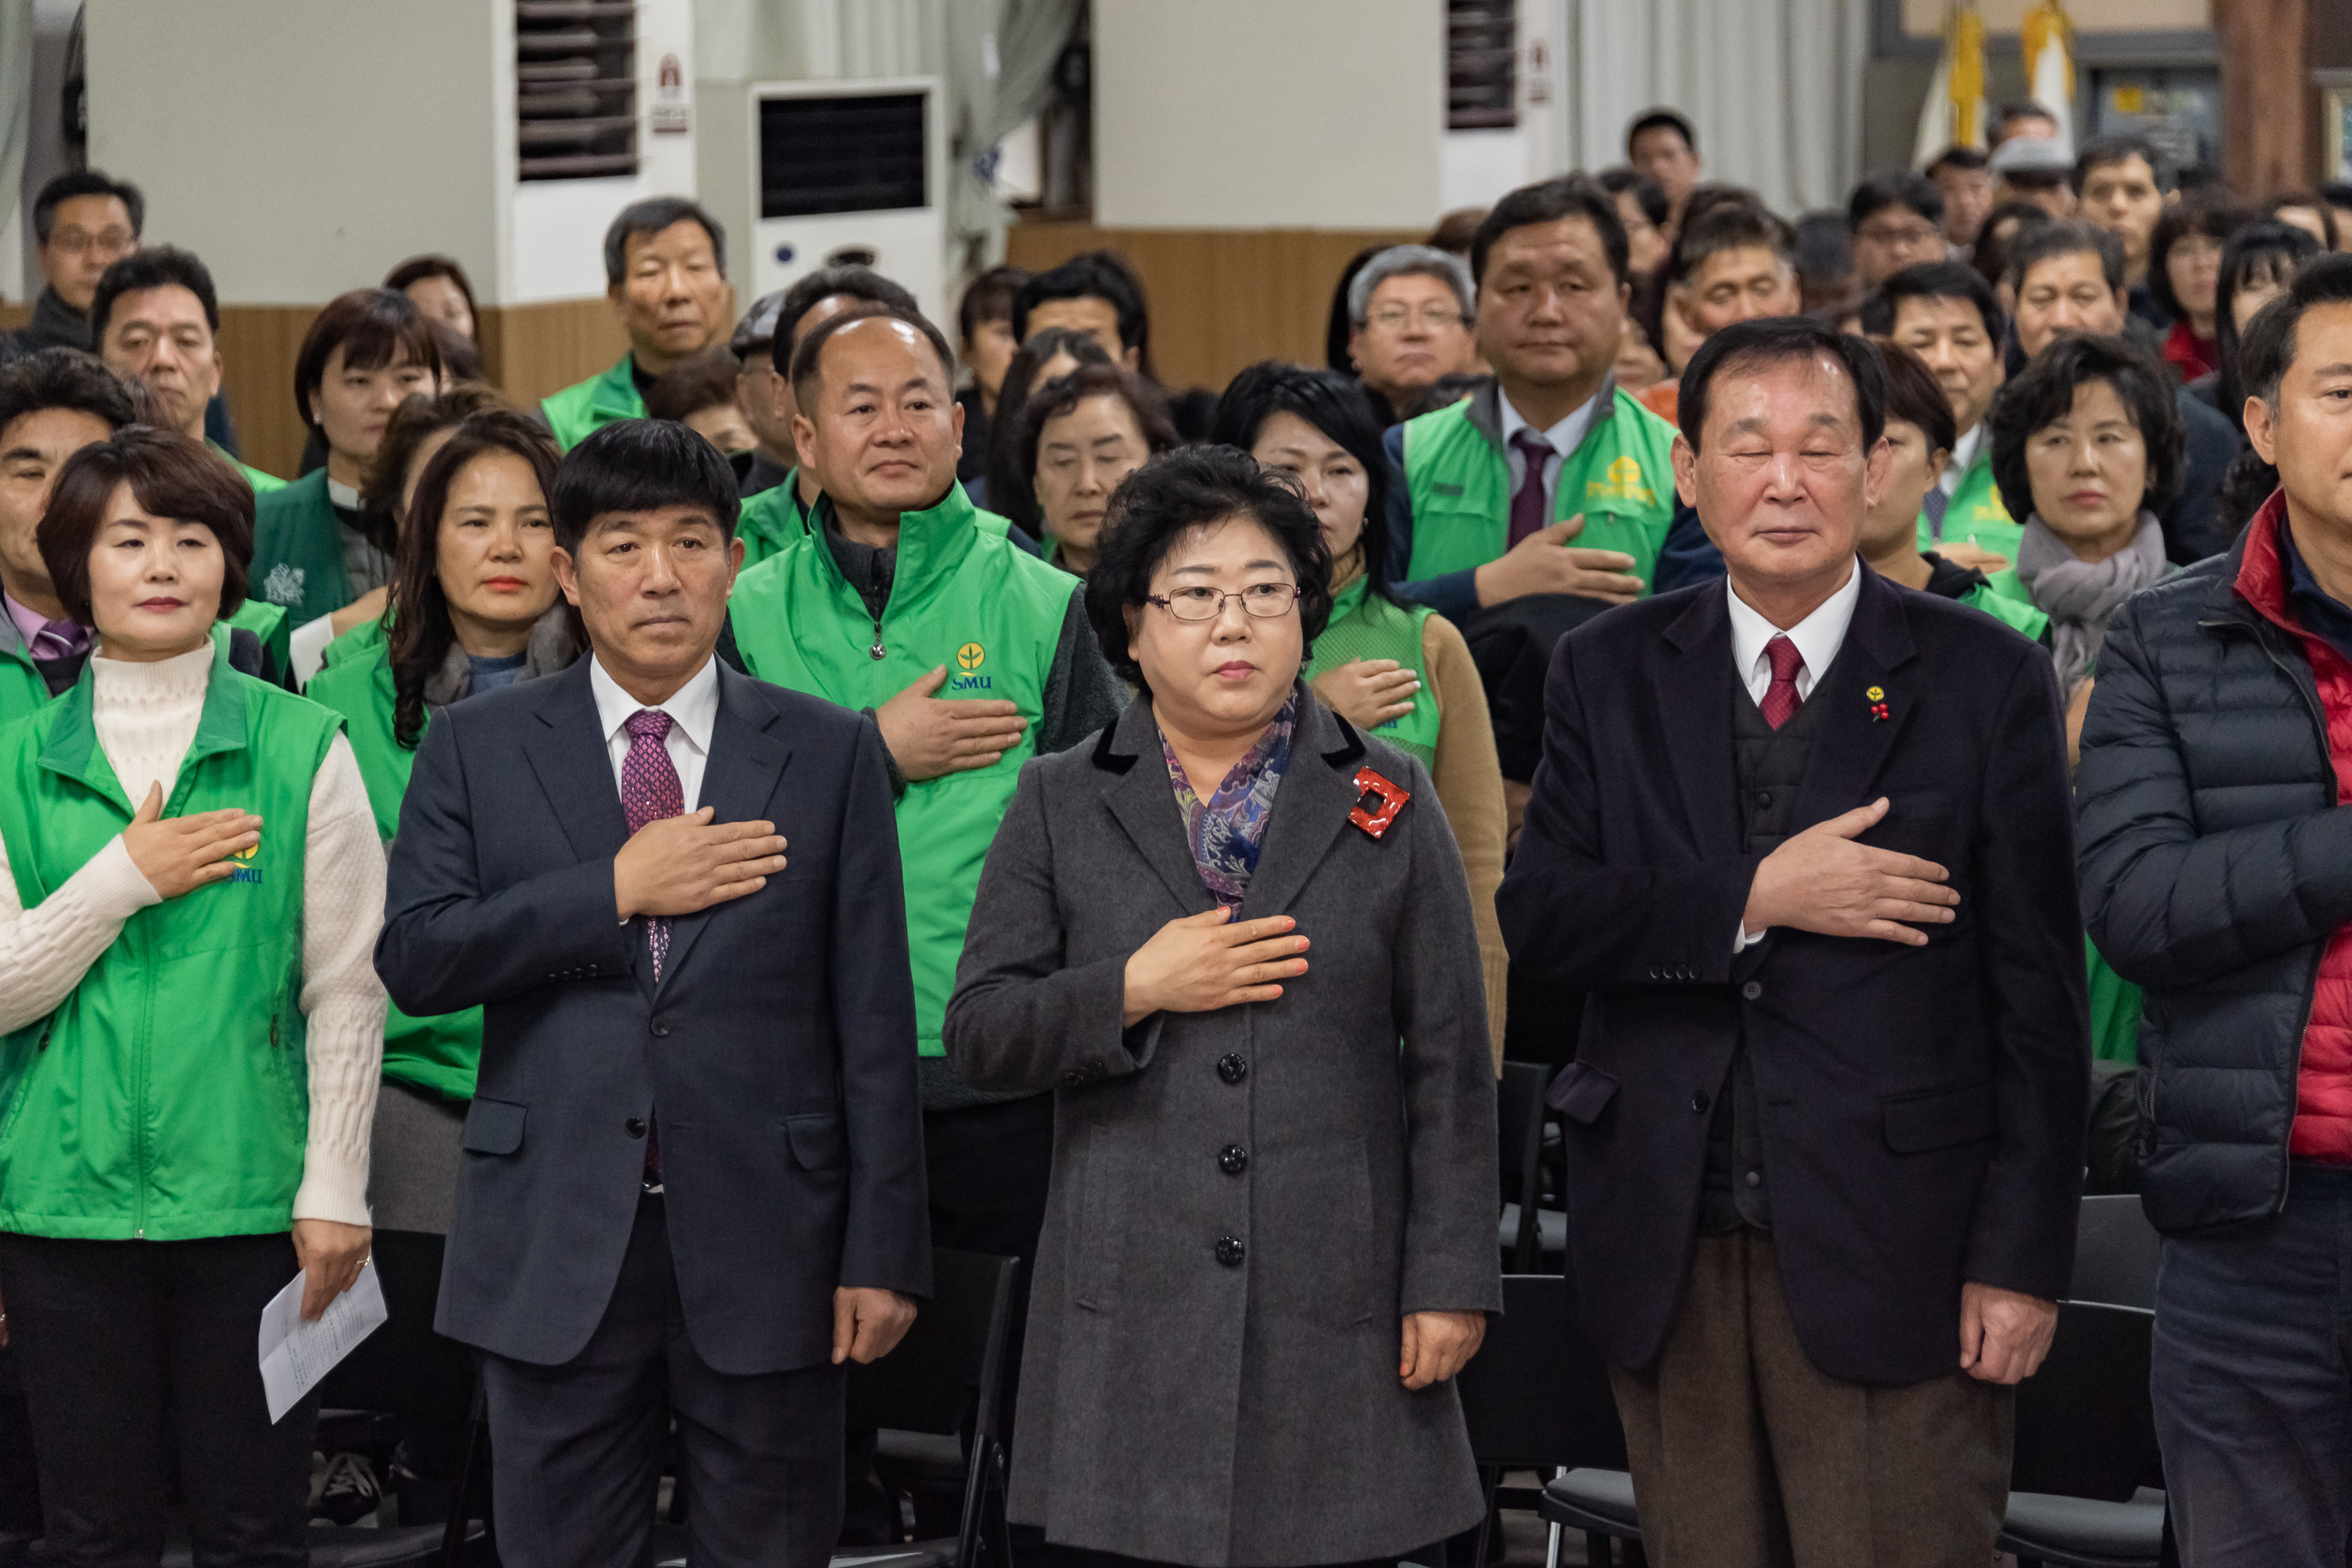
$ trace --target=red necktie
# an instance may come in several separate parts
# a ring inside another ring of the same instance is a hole
[[[1764,649],[1772,676],[1759,706],[1763,718],[1776,731],[1798,711],[1802,703],[1796,687],[1796,676],[1804,667],[1803,657],[1788,637],[1778,634],[1768,642]]]
[[[1544,437],[1524,427],[1512,436],[1512,446],[1523,458],[1524,474],[1510,504],[1507,547],[1515,545],[1549,524],[1545,476],[1546,464],[1557,454]]]
[[[634,835],[650,822],[683,814],[682,786],[665,741],[675,721],[660,710],[641,710],[625,722],[632,742],[621,772],[623,802],[630,833]],[[670,938],[670,921],[665,917],[646,917],[647,943],[656,984],[659,984]],[[649,1120],[643,1182],[649,1190],[664,1185],[656,1120]]]

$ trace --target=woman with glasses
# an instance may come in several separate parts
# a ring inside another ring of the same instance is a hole
[[[1350,329],[1347,353],[1384,425],[1394,423],[1417,395],[1443,376],[1472,371],[1478,358],[1473,333],[1473,287],[1466,265],[1461,258],[1425,246],[1404,245],[1380,252],[1353,275],[1348,297]]]
[[[994,1093],[1056,1092],[1053,1180],[1034,1282],[1010,1516],[1043,1534],[1023,1554],[1056,1566],[1126,1558],[1210,1567],[1382,1561],[1476,1523],[1483,1502],[1452,1377],[1476,1350],[1500,1292],[1493,1228],[1494,1087],[1478,945],[1462,861],[1425,769],[1413,756],[1342,723],[1300,679],[1311,644],[1329,618],[1329,550],[1296,484],[1231,447],[1196,447],[1157,457],[1120,486],[1087,591],[1087,612],[1106,657],[1139,694],[1097,739],[1026,766],[983,871],[943,1036],[953,1067],[972,1087]]]

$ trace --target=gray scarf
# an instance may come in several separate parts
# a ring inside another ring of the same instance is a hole
[[[566,603],[560,597],[533,625],[526,649],[526,661],[519,680],[528,681],[563,670],[576,658],[581,649],[573,638]],[[426,678],[423,693],[429,710],[443,708],[470,694],[472,668],[465,649],[453,639],[439,668]]]
[[[2152,512],[2142,510],[2132,542],[2097,563],[2080,561],[2035,513],[2027,518],[2018,552],[2017,571],[2034,605],[2051,616],[2054,659],[2062,693],[2070,698],[2079,682],[2092,672],[2110,620],[2129,596],[2160,578],[2168,565],[2160,525]]]

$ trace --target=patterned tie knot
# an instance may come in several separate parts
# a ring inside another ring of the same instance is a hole
[[[625,727],[633,741],[649,741],[658,743],[665,742],[674,721],[670,715],[661,710],[641,710],[625,720]]]
[[[1781,635],[1773,637],[1766,645],[1765,651],[1774,682],[1793,682],[1796,676],[1804,667],[1803,656],[1788,637]]]
[[[1555,449],[1545,437],[1529,428],[1523,427],[1513,435],[1512,443],[1530,466],[1549,461],[1556,453]]]

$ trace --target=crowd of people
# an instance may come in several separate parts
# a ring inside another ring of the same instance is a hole
[[[252,1339],[261,1308],[298,1272],[310,1318],[373,1267],[397,1310],[369,1356],[395,1416],[479,1378],[492,1442],[497,1547],[509,1563],[642,1563],[672,1440],[696,1563],[810,1563],[898,1529],[844,1410],[844,1366],[887,1355],[923,1309],[935,1246],[1024,1259],[1006,1383],[1016,1555],[1062,1568],[1391,1563],[1475,1527],[1486,1508],[1454,1384],[1500,1306],[1495,1081],[1506,1056],[1555,1064],[1568,1269],[1614,1384],[1650,1556],[1664,1564],[1983,1563],[2006,1507],[2014,1391],[2050,1349],[2085,1181],[2138,1192],[2166,1237],[2153,1395],[2184,1563],[2336,1563],[2352,1521],[2338,1270],[2352,1187],[2352,882],[2335,855],[2352,787],[2352,186],[2249,198],[2131,135],[2067,146],[2038,104],[2000,109],[1993,145],[1862,181],[1843,212],[1786,216],[1706,174],[1696,130],[1671,108],[1632,122],[1622,167],[1543,180],[1352,260],[1333,289],[1326,364],[1254,363],[1216,392],[1162,384],[1141,280],[1115,251],[972,279],[948,332],[871,268],[827,265],[737,312],[721,225],[688,198],[640,200],[613,220],[602,256],[626,353],[528,409],[486,383],[464,268],[424,254],[317,313],[289,387],[310,444],[285,479],[239,462],[205,261],[142,237],[142,193],[95,170],[53,180],[32,211],[46,288],[0,378],[0,1345],[20,1393],[46,1561],[155,1563],[175,1485],[199,1561],[292,1563],[339,1497],[422,1505],[461,1447],[446,1418],[404,1420],[397,1478],[315,1467],[317,1395],[269,1420]]]

